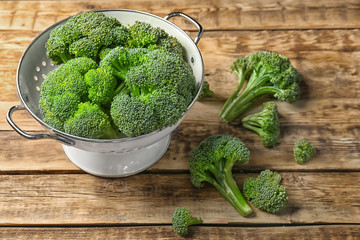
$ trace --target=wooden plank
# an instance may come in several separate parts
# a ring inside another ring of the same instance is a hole
[[[162,17],[171,12],[180,11],[185,13],[191,16],[201,23],[205,29],[212,30],[265,29],[307,29],[311,28],[315,29],[326,28],[358,28],[360,21],[360,9],[359,2],[355,0],[339,1],[341,0],[300,1],[302,0],[290,1],[281,0],[276,2],[269,0],[259,2],[250,0],[238,1],[224,0],[226,1],[211,2],[204,0],[194,2],[189,0],[179,1],[155,1],[151,2],[142,0],[130,1],[124,1],[116,0],[114,1],[101,2],[94,1],[2,1],[0,7],[0,29],[23,30],[42,30],[62,19],[80,12],[99,9],[114,8],[121,8],[132,9],[149,12]],[[185,29],[194,29],[193,25],[186,23],[182,20],[175,20],[175,22]]]
[[[222,227],[212,226],[208,227],[204,226],[193,226],[189,228],[189,238],[194,239],[221,239],[225,240],[240,239],[292,239],[311,239],[316,240],[329,239],[327,240],[343,239],[354,240],[360,238],[360,229],[359,225],[332,225],[328,226],[303,226],[261,227]],[[82,239],[99,239],[116,240],[120,238],[124,240],[127,239],[169,240],[184,239],[175,233],[171,226],[141,226],[139,227],[89,227],[67,228],[5,228],[0,228],[0,234],[3,240],[11,240],[15,239],[19,240],[32,239],[46,239],[50,240],[55,239],[73,240]]]
[[[61,224],[74,225],[125,224],[129,225],[148,224],[170,224],[172,213],[177,206],[188,206],[194,215],[202,218],[205,224],[310,224],[319,223],[349,224],[360,222],[360,201],[358,197],[360,176],[360,172],[307,173],[291,172],[282,174],[284,185],[287,189],[289,197],[288,206],[283,213],[276,215],[266,213],[256,209],[252,215],[246,218],[239,215],[229,203],[211,186],[207,185],[201,189],[193,188],[188,174],[141,174],[126,178],[114,179],[105,179],[82,174],[60,175],[4,175],[0,176],[1,187],[0,192],[0,226],[43,225],[57,225]],[[244,178],[256,175],[242,173],[234,175],[240,187]]]
[[[237,81],[236,75],[230,73],[229,67],[234,60],[249,53],[261,50],[268,50],[275,51],[288,56],[303,78],[301,86],[302,92],[301,98],[331,98],[348,97],[357,98],[360,90],[360,73],[357,69],[360,64],[360,29],[355,30],[338,30],[334,31],[326,30],[296,31],[249,31],[243,32],[239,31],[223,32],[206,32],[200,42],[199,47],[203,55],[205,67],[205,79],[211,83],[218,99],[225,100],[232,92]],[[6,90],[0,97],[0,101],[18,101],[18,96],[16,90],[16,71],[21,54],[36,35],[23,32],[6,32],[0,32],[0,53],[3,57],[0,61],[0,77],[3,81],[0,86]],[[30,81],[34,80],[32,75]],[[6,34],[10,33],[10,37]]]
[[[358,162],[360,158],[359,121],[357,117],[360,113],[359,99],[337,99],[301,100],[294,104],[278,103],[281,127],[281,134],[278,145],[273,148],[267,148],[263,147],[259,136],[252,132],[241,127],[237,124],[227,124],[217,116],[223,103],[219,101],[213,101],[197,102],[172,136],[172,141],[166,154],[156,165],[152,167],[150,171],[186,171],[188,167],[188,160],[189,152],[208,136],[221,133],[229,134],[240,138],[247,144],[252,154],[251,162],[247,165],[238,167],[237,169],[256,170],[267,168],[282,170],[329,170],[333,169],[350,170],[360,170]],[[59,142],[52,140],[29,140],[24,138],[11,129],[5,119],[0,119],[1,130],[0,135],[0,164],[2,172],[31,171],[79,171],[67,159]],[[318,149],[318,153],[311,162],[303,165],[297,165],[293,159],[292,150],[294,142],[303,138],[307,139],[315,144]],[[25,131],[38,133],[46,131],[25,111],[14,112],[13,119]],[[17,103],[1,104],[0,114],[4,116],[9,108]],[[261,105],[250,111],[260,111]]]

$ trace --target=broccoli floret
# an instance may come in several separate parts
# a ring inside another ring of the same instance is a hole
[[[173,213],[172,218],[172,224],[173,228],[176,232],[178,234],[182,236],[187,236],[188,234],[188,230],[189,226],[194,225],[200,224],[202,223],[202,219],[198,217],[192,217],[190,210],[186,207],[177,207]]]
[[[151,50],[158,49],[162,51],[168,51],[181,56],[182,58],[184,55],[184,50],[182,46],[178,40],[174,37],[166,33],[163,29],[159,28],[152,27],[149,23],[144,22],[136,21],[133,25],[128,28],[130,37],[128,39],[127,46],[131,48],[147,48]]]
[[[291,64],[288,58],[275,52],[262,51],[250,54],[233,62],[230,70],[237,75],[240,80],[236,89],[223,106],[220,112],[220,117],[229,123],[242,114],[257,100],[262,96],[269,95],[274,97],[281,101],[294,102],[299,97],[299,86],[300,76],[296,70]]]
[[[256,207],[264,211],[275,214],[280,212],[286,207],[288,200],[288,196],[286,190],[284,186],[280,184],[281,176],[277,172],[273,172],[269,170],[266,170],[261,172],[257,178],[250,177],[245,180],[243,186],[243,192],[246,198]]]
[[[69,60],[66,64],[64,64],[47,74],[41,86],[40,93],[40,102],[45,107],[39,107],[43,110],[44,122],[54,127],[52,121],[46,121],[50,118],[47,115],[51,112],[56,118],[63,122],[73,115],[76,110],[78,104],[84,100],[87,96],[87,85],[83,75],[89,70],[97,67],[96,62],[88,58],[83,57]]]
[[[310,160],[316,152],[316,148],[315,145],[306,140],[300,140],[296,142],[295,143],[293,149],[294,155],[295,162],[301,165]]]
[[[121,132],[128,136],[136,136],[154,131],[173,124],[186,112],[188,106],[193,99],[195,94],[195,79],[190,67],[182,58],[175,54],[168,52],[162,52],[141,48],[133,48],[117,47],[110,51],[100,63],[100,67],[108,70],[121,81],[119,93],[114,99],[111,105],[111,116]]]
[[[152,107],[143,102],[138,99],[127,94],[120,93],[115,96],[113,101],[111,105],[111,116],[115,124],[119,129],[122,133],[128,136],[136,136],[141,135],[145,133],[154,131],[158,129],[159,125],[158,120]]]
[[[119,21],[114,18],[105,16],[103,13],[97,12],[86,12],[74,16],[69,19],[62,25],[55,27],[51,32],[48,40],[46,43],[46,55],[56,64],[64,63],[73,58],[78,57],[88,57],[97,60],[99,51],[103,47],[114,47],[123,44],[125,44],[128,38],[129,34],[127,30]]]
[[[202,187],[207,182],[213,185],[234,207],[242,216],[246,216],[250,214],[252,210],[241,193],[232,175],[232,168],[237,163],[248,164],[250,157],[250,152],[244,143],[240,139],[228,135],[220,134],[211,136],[202,141],[190,154],[189,164],[191,180],[192,184],[196,187]]]
[[[255,113],[247,116],[242,119],[242,126],[257,133],[261,137],[263,145],[267,147],[271,147],[275,146],[280,135],[280,125],[278,115],[277,105],[273,102],[266,102],[263,104],[263,108],[261,112]]]
[[[95,103],[100,105],[104,105],[111,102],[114,96],[115,90],[117,86],[117,81],[115,77],[108,71],[102,68],[98,68],[96,69],[92,69],[87,72],[84,76],[87,84],[89,88],[88,92],[88,96],[91,101]]]
[[[117,138],[117,132],[112,128],[110,120],[108,116],[102,110],[98,105],[89,102],[79,103],[77,110],[64,124],[64,128],[65,132],[73,135],[82,137],[95,139],[108,138]]]
[[[212,97],[214,96],[214,92],[210,89],[210,86],[208,82],[206,81],[203,82],[203,83],[197,99],[199,101],[200,101],[207,97]]]

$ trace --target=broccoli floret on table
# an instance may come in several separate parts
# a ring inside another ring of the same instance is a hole
[[[232,175],[232,169],[234,165],[238,163],[247,164],[250,159],[250,152],[244,143],[240,139],[227,135],[220,134],[218,135],[210,136],[204,140],[191,152],[189,162],[191,181],[194,186],[199,188],[204,186],[205,182],[212,184],[221,194],[224,198],[225,197],[242,216],[246,216],[250,214],[252,210],[241,193]]]
[[[280,135],[280,125],[278,115],[277,105],[273,102],[264,102],[262,111],[247,116],[242,119],[242,126],[247,129],[251,130],[258,134],[261,137],[263,145],[267,147],[271,147],[275,146]]]
[[[205,98],[210,97],[210,98],[214,96],[214,92],[210,89],[210,85],[208,81],[204,81],[200,90],[197,100],[200,101],[204,99]]]
[[[194,225],[200,224],[202,223],[202,219],[198,217],[193,217],[191,214],[190,210],[186,207],[177,207],[173,213],[172,218],[172,224],[173,228],[176,232],[177,233],[182,236],[187,236],[189,232],[188,231],[189,226]]]
[[[316,148],[315,145],[306,140],[300,140],[296,142],[295,143],[293,149],[294,155],[295,162],[301,165],[310,160],[316,152]]]
[[[260,51],[255,53],[249,54],[243,58],[239,58],[232,63],[231,67],[231,71],[237,75],[239,79],[237,87],[231,96],[227,99],[220,112],[220,117],[227,122],[231,122],[244,113],[258,99],[263,96],[269,95],[274,97],[281,101],[293,102],[298,99],[299,93],[299,87],[300,75],[291,64],[288,58],[275,52],[265,51]]]
[[[281,177],[279,173],[268,170],[266,170],[261,172],[257,178],[250,177],[245,180],[243,186],[243,192],[246,198],[256,207],[264,211],[275,214],[280,212],[286,207],[288,200],[288,196],[285,187],[280,184]]]

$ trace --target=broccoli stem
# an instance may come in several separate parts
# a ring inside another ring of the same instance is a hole
[[[71,55],[66,53],[61,53],[60,56],[61,60],[62,58],[63,63],[65,63],[71,59],[72,59]]]
[[[192,225],[197,225],[202,223],[202,219],[199,217],[191,217],[189,221],[189,226]]]
[[[106,130],[103,137],[105,139],[114,139],[118,138],[118,134],[117,131],[112,128],[110,128]]]
[[[238,96],[238,94],[241,89],[243,85],[244,75],[241,70],[238,75],[240,79],[240,83],[234,93],[226,102],[222,108],[220,112],[220,117],[224,119],[225,121],[230,122],[248,110],[253,103],[255,101],[262,96],[266,94],[273,94],[277,92],[277,88],[270,86],[266,86],[270,80],[269,74],[265,74],[265,72],[260,70],[260,73],[253,72],[244,90]]]
[[[130,91],[127,86],[125,82],[121,82],[117,88],[116,88],[114,92],[114,96],[115,96],[120,93],[127,94],[130,92]]]
[[[236,183],[233,178],[231,169],[233,165],[233,161],[227,161],[224,167],[222,161],[219,161],[219,166],[210,165],[209,170],[215,178],[207,176],[207,181],[213,185],[233,206],[242,216],[246,216],[250,214],[252,210],[241,193]]]

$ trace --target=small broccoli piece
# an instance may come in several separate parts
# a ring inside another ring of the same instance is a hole
[[[294,102],[299,97],[299,88],[300,76],[296,70],[291,64],[288,58],[275,52],[263,51],[249,54],[243,58],[240,58],[233,62],[230,70],[237,75],[239,79],[239,82],[236,89],[223,106],[220,112],[220,117],[227,122],[231,122],[241,115],[257,100],[262,96],[269,95],[274,97],[281,101]]]
[[[273,102],[265,102],[263,105],[263,110],[260,112],[252,114],[247,116],[242,119],[242,126],[257,133],[261,137],[263,145],[267,147],[271,147],[275,146],[280,135],[280,125],[278,115],[277,105]]]
[[[112,128],[110,120],[108,116],[102,110],[98,105],[89,102],[79,103],[77,111],[64,123],[64,128],[65,132],[77,136],[87,138],[98,139],[105,138],[117,138],[117,132]]]
[[[179,120],[195,96],[195,79],[190,67],[180,56],[167,52],[162,52],[141,48],[133,48],[117,47],[110,51],[100,63],[100,68],[106,69],[114,75],[121,83],[116,91],[118,94],[114,99],[111,105],[111,116],[121,132],[128,136],[136,136],[154,131],[173,124]]]
[[[210,86],[208,82],[206,81],[203,82],[203,83],[199,94],[197,100],[200,101],[207,97],[212,97],[214,96],[214,92],[210,89]]]
[[[64,63],[73,58],[78,57],[88,57],[97,60],[101,47],[114,47],[123,44],[125,44],[128,38],[129,34],[127,30],[119,21],[114,18],[105,16],[102,12],[86,12],[74,16],[68,19],[65,23],[54,28],[50,33],[48,41],[46,43],[46,55],[56,64]]]
[[[98,69],[92,69],[87,72],[84,76],[87,84],[89,88],[88,91],[88,96],[90,100],[94,103],[101,105],[104,105],[111,102],[114,96],[115,90],[117,86],[117,81],[115,77],[110,72],[106,70],[101,68],[96,68]]]
[[[190,210],[186,207],[177,207],[174,212],[172,216],[172,224],[173,228],[176,232],[178,234],[184,237],[188,235],[188,230],[189,226],[194,225],[200,224],[202,223],[202,219],[198,217],[192,217]]]
[[[244,143],[240,139],[227,135],[220,134],[218,135],[210,136],[204,140],[191,152],[189,162],[191,181],[194,186],[199,188],[203,186],[205,182],[212,184],[243,217],[249,215],[252,211],[251,207],[248,204],[241,193],[232,175],[232,168],[237,163],[245,164],[249,162],[250,156],[250,152]]]
[[[310,160],[316,152],[316,148],[315,145],[306,140],[300,140],[296,142],[295,143],[293,149],[294,154],[294,158],[297,163],[301,165]]]
[[[250,177],[245,180],[243,187],[243,192],[246,198],[256,207],[266,212],[275,214],[280,212],[286,207],[288,200],[288,196],[285,187],[280,184],[281,176],[277,172],[273,172],[269,170],[266,170],[261,172],[257,178]]]

